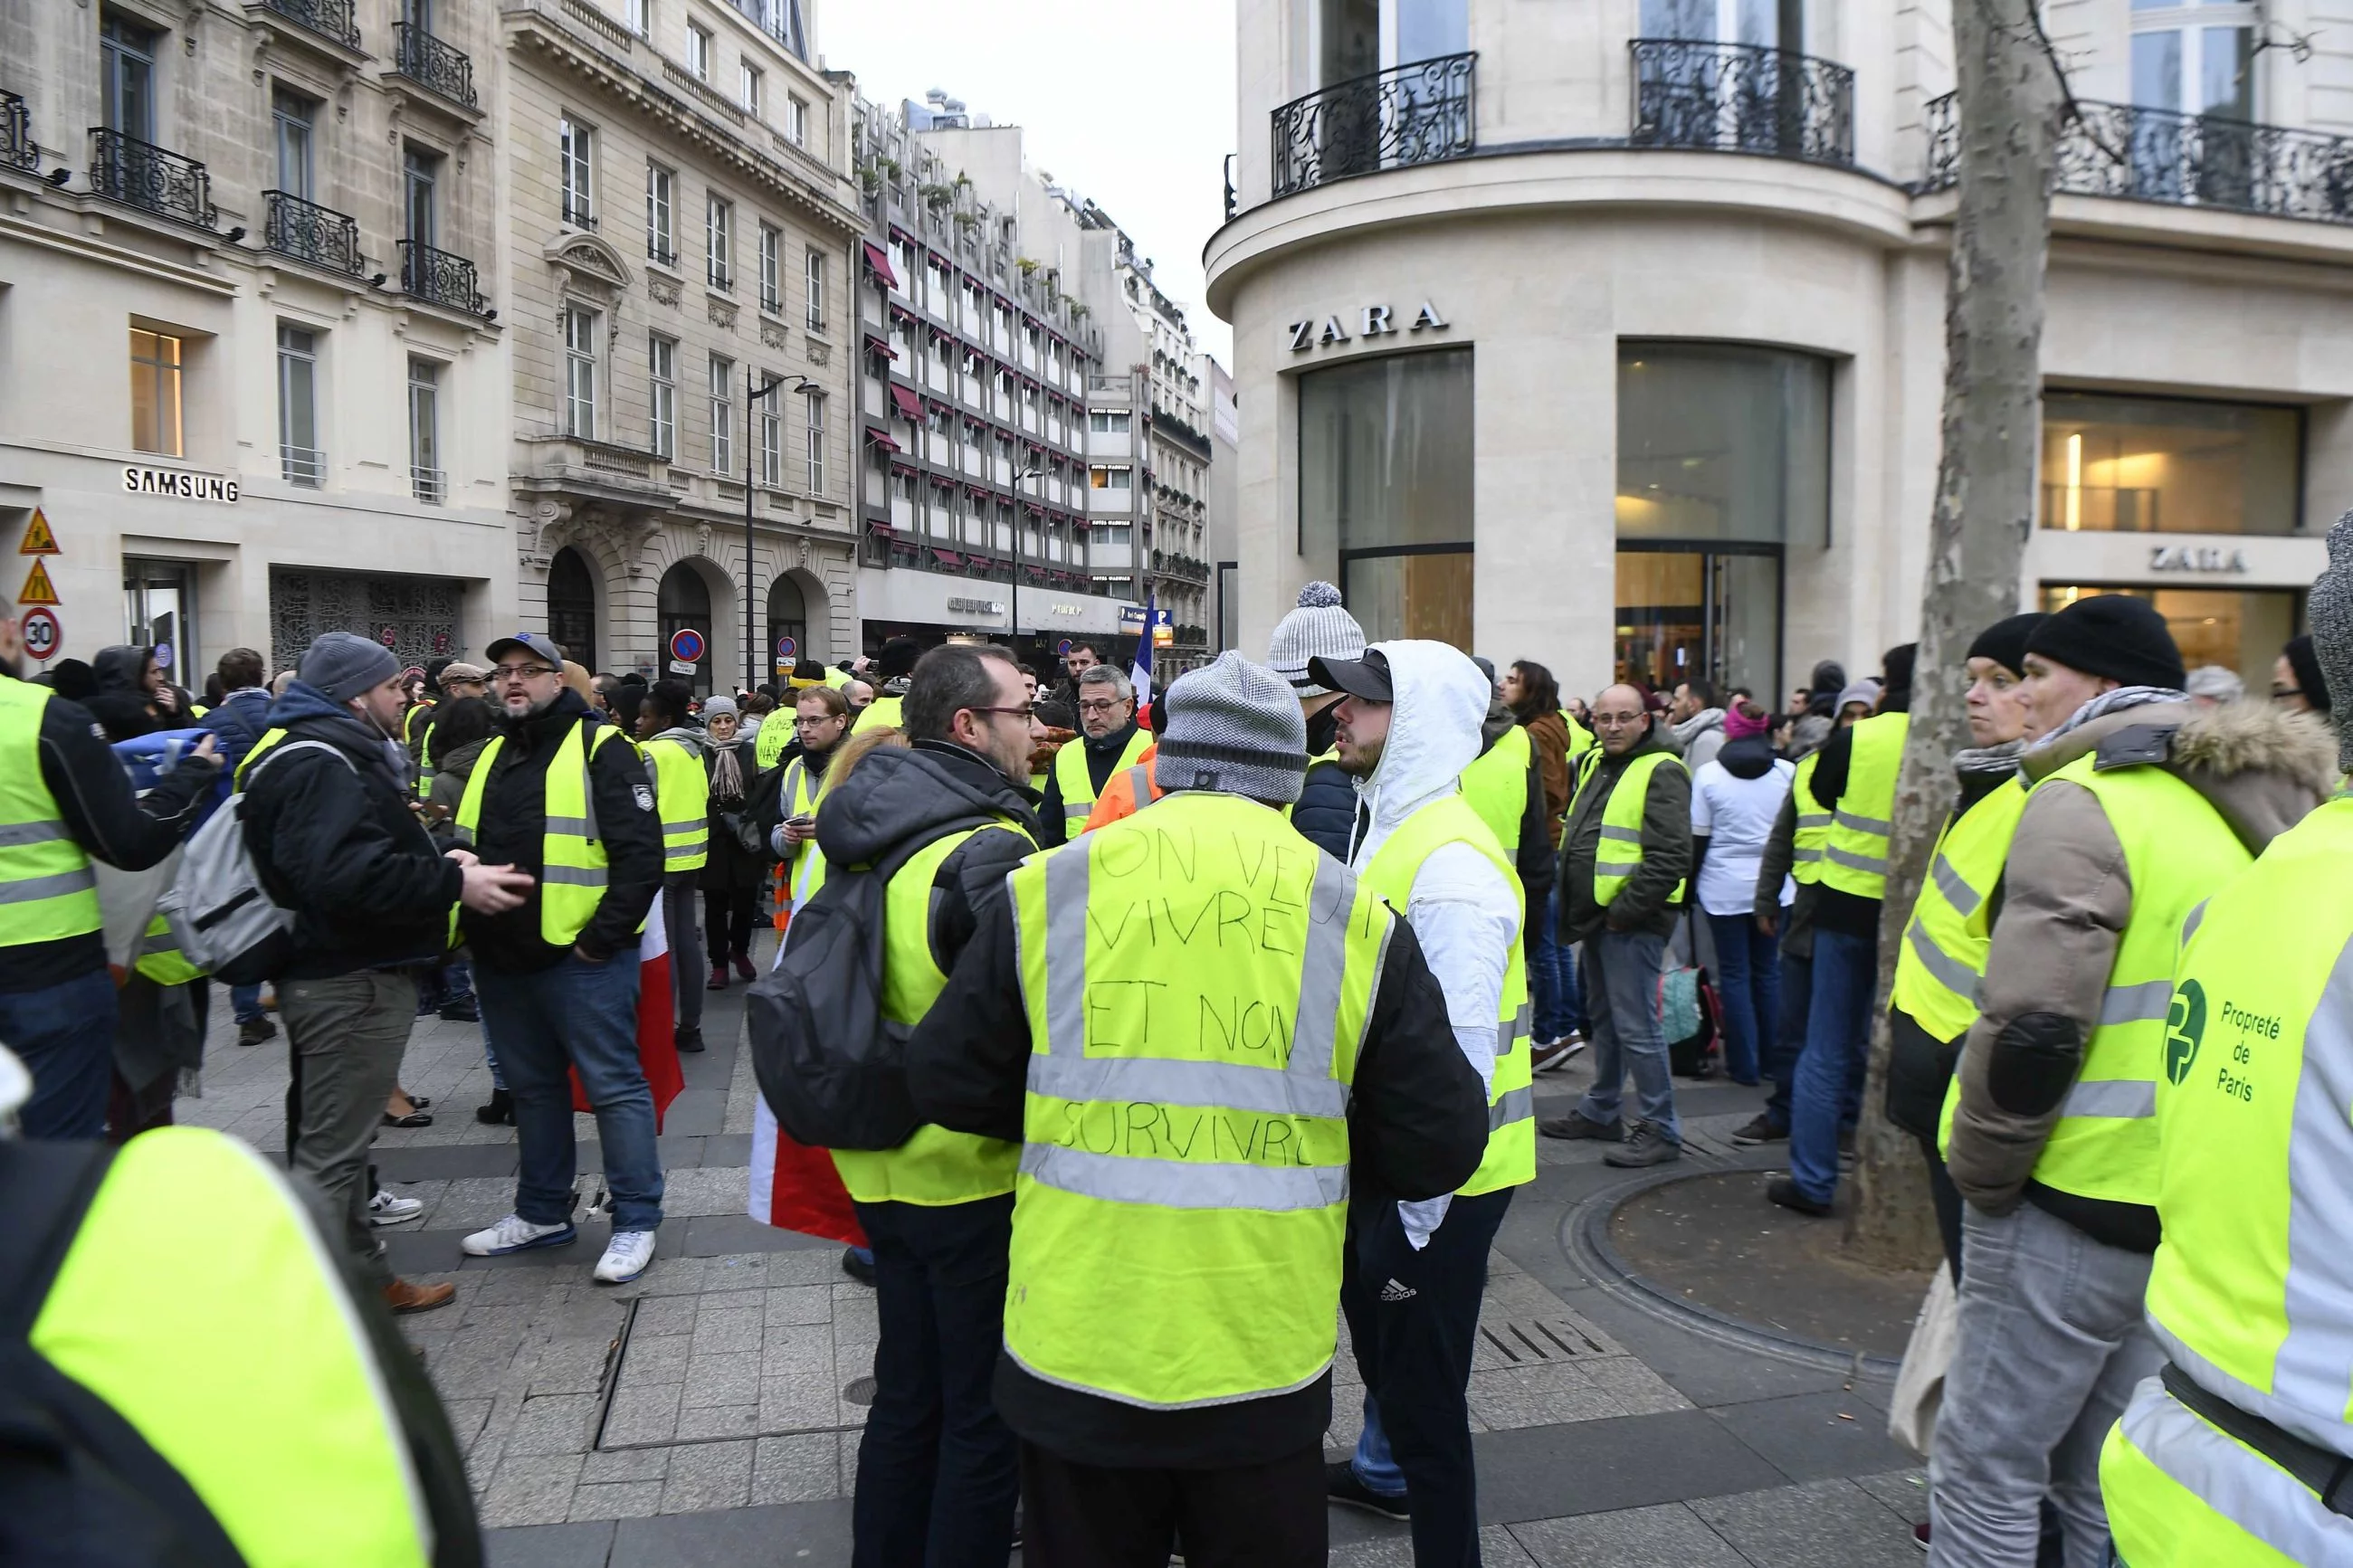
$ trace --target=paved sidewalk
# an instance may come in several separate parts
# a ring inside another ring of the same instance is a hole
[[[458,1284],[456,1305],[402,1321],[449,1404],[500,1565],[847,1563],[849,1512],[875,1331],[871,1293],[839,1274],[839,1247],[754,1224],[744,1215],[754,1084],[739,1037],[741,987],[706,997],[707,1053],[683,1058],[689,1089],[670,1109],[661,1142],[668,1187],[659,1259],[639,1282],[610,1289],[587,1279],[608,1226],[593,1215],[575,1247],[497,1260],[462,1258],[457,1240],[512,1207],[513,1131],[473,1120],[489,1089],[477,1026],[421,1019],[403,1071],[404,1086],[434,1100],[431,1128],[383,1131],[376,1153],[381,1179],[427,1205],[421,1219],[385,1232],[399,1271]],[[1822,1366],[1763,1355],[1657,1317],[1572,1263],[1564,1226],[1579,1204],[1630,1179],[1599,1163],[1601,1146],[1540,1142],[1540,1179],[1517,1194],[1494,1252],[1471,1393],[1488,1563],[1509,1565],[1825,1568],[1916,1562],[1909,1529],[1926,1511],[1915,1462],[1884,1436],[1885,1388]],[[283,1147],[284,1041],[242,1050],[217,1008],[202,1099],[179,1102],[182,1121],[223,1127],[273,1152]],[[1725,1140],[1758,1103],[1759,1090],[1678,1084],[1692,1171],[1769,1170],[1775,1151],[1739,1151]],[[1332,1563],[1370,1568],[1412,1561],[1403,1527],[1335,1510]],[[1362,1394],[1343,1332],[1327,1447],[1336,1458],[1355,1442]],[[593,1119],[581,1117],[583,1210],[600,1193]],[[1538,1079],[1540,1110],[1557,1110],[1583,1081],[1577,1069]]]

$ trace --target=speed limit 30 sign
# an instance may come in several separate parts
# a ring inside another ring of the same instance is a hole
[[[46,662],[55,656],[61,643],[61,628],[54,611],[43,606],[35,606],[25,610],[21,619],[21,631],[26,653],[36,661]]]

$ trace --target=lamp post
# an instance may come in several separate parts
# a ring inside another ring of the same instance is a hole
[[[745,568],[744,576],[745,658],[745,690],[751,690],[758,684],[754,679],[757,669],[754,603],[754,479],[755,443],[753,439],[756,405],[782,388],[806,395],[822,391],[821,384],[809,378],[776,376],[755,388],[753,371],[746,366],[745,487],[744,516]],[[782,460],[782,441],[780,433],[779,464]]]
[[[1021,485],[1031,479],[1042,481],[1046,469],[1029,467],[1015,476],[1014,486],[1017,495],[1017,507],[1013,537],[1013,561],[1011,580],[1009,639],[1018,658],[1018,582],[1023,562],[1021,539],[1023,527],[1018,499]],[[1039,488],[1039,499],[1042,507],[1042,482]]]

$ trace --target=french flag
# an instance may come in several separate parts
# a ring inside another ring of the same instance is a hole
[[[747,1210],[750,1217],[775,1227],[860,1247],[869,1245],[830,1154],[825,1150],[800,1144],[782,1131],[764,1095],[756,1097],[748,1178]],[[790,939],[788,928],[779,943],[778,957]],[[817,853],[814,844],[805,847],[804,856]]]
[[[1155,624],[1154,590],[1148,586],[1142,629],[1139,634],[1130,678],[1140,713],[1149,707],[1153,690],[1152,666]]]
[[[675,1042],[670,955],[662,920],[662,900],[657,896],[649,910],[639,943],[640,985],[638,1005],[637,1032],[639,1060],[652,1096],[659,1133],[668,1105],[683,1090],[683,1079]],[[593,1111],[575,1071],[572,1075],[573,1110],[585,1114]]]

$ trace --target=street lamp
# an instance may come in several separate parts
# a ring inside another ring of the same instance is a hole
[[[752,369],[746,366],[745,490],[744,533],[745,545],[744,594],[745,690],[755,689],[757,670],[754,602],[754,421],[758,403],[782,388],[806,395],[822,391],[821,384],[808,377],[774,377],[755,389]],[[779,435],[779,459],[782,463],[782,431]]]
[[[1013,482],[1018,496],[1013,539],[1013,561],[1011,581],[1009,639],[1015,647],[1018,659],[1018,583],[1023,562],[1021,537],[1023,527],[1018,501],[1019,489],[1024,482],[1034,479],[1042,481],[1047,470],[1038,468],[1029,468],[1016,475]],[[1042,507],[1042,484],[1039,485],[1039,500]]]

